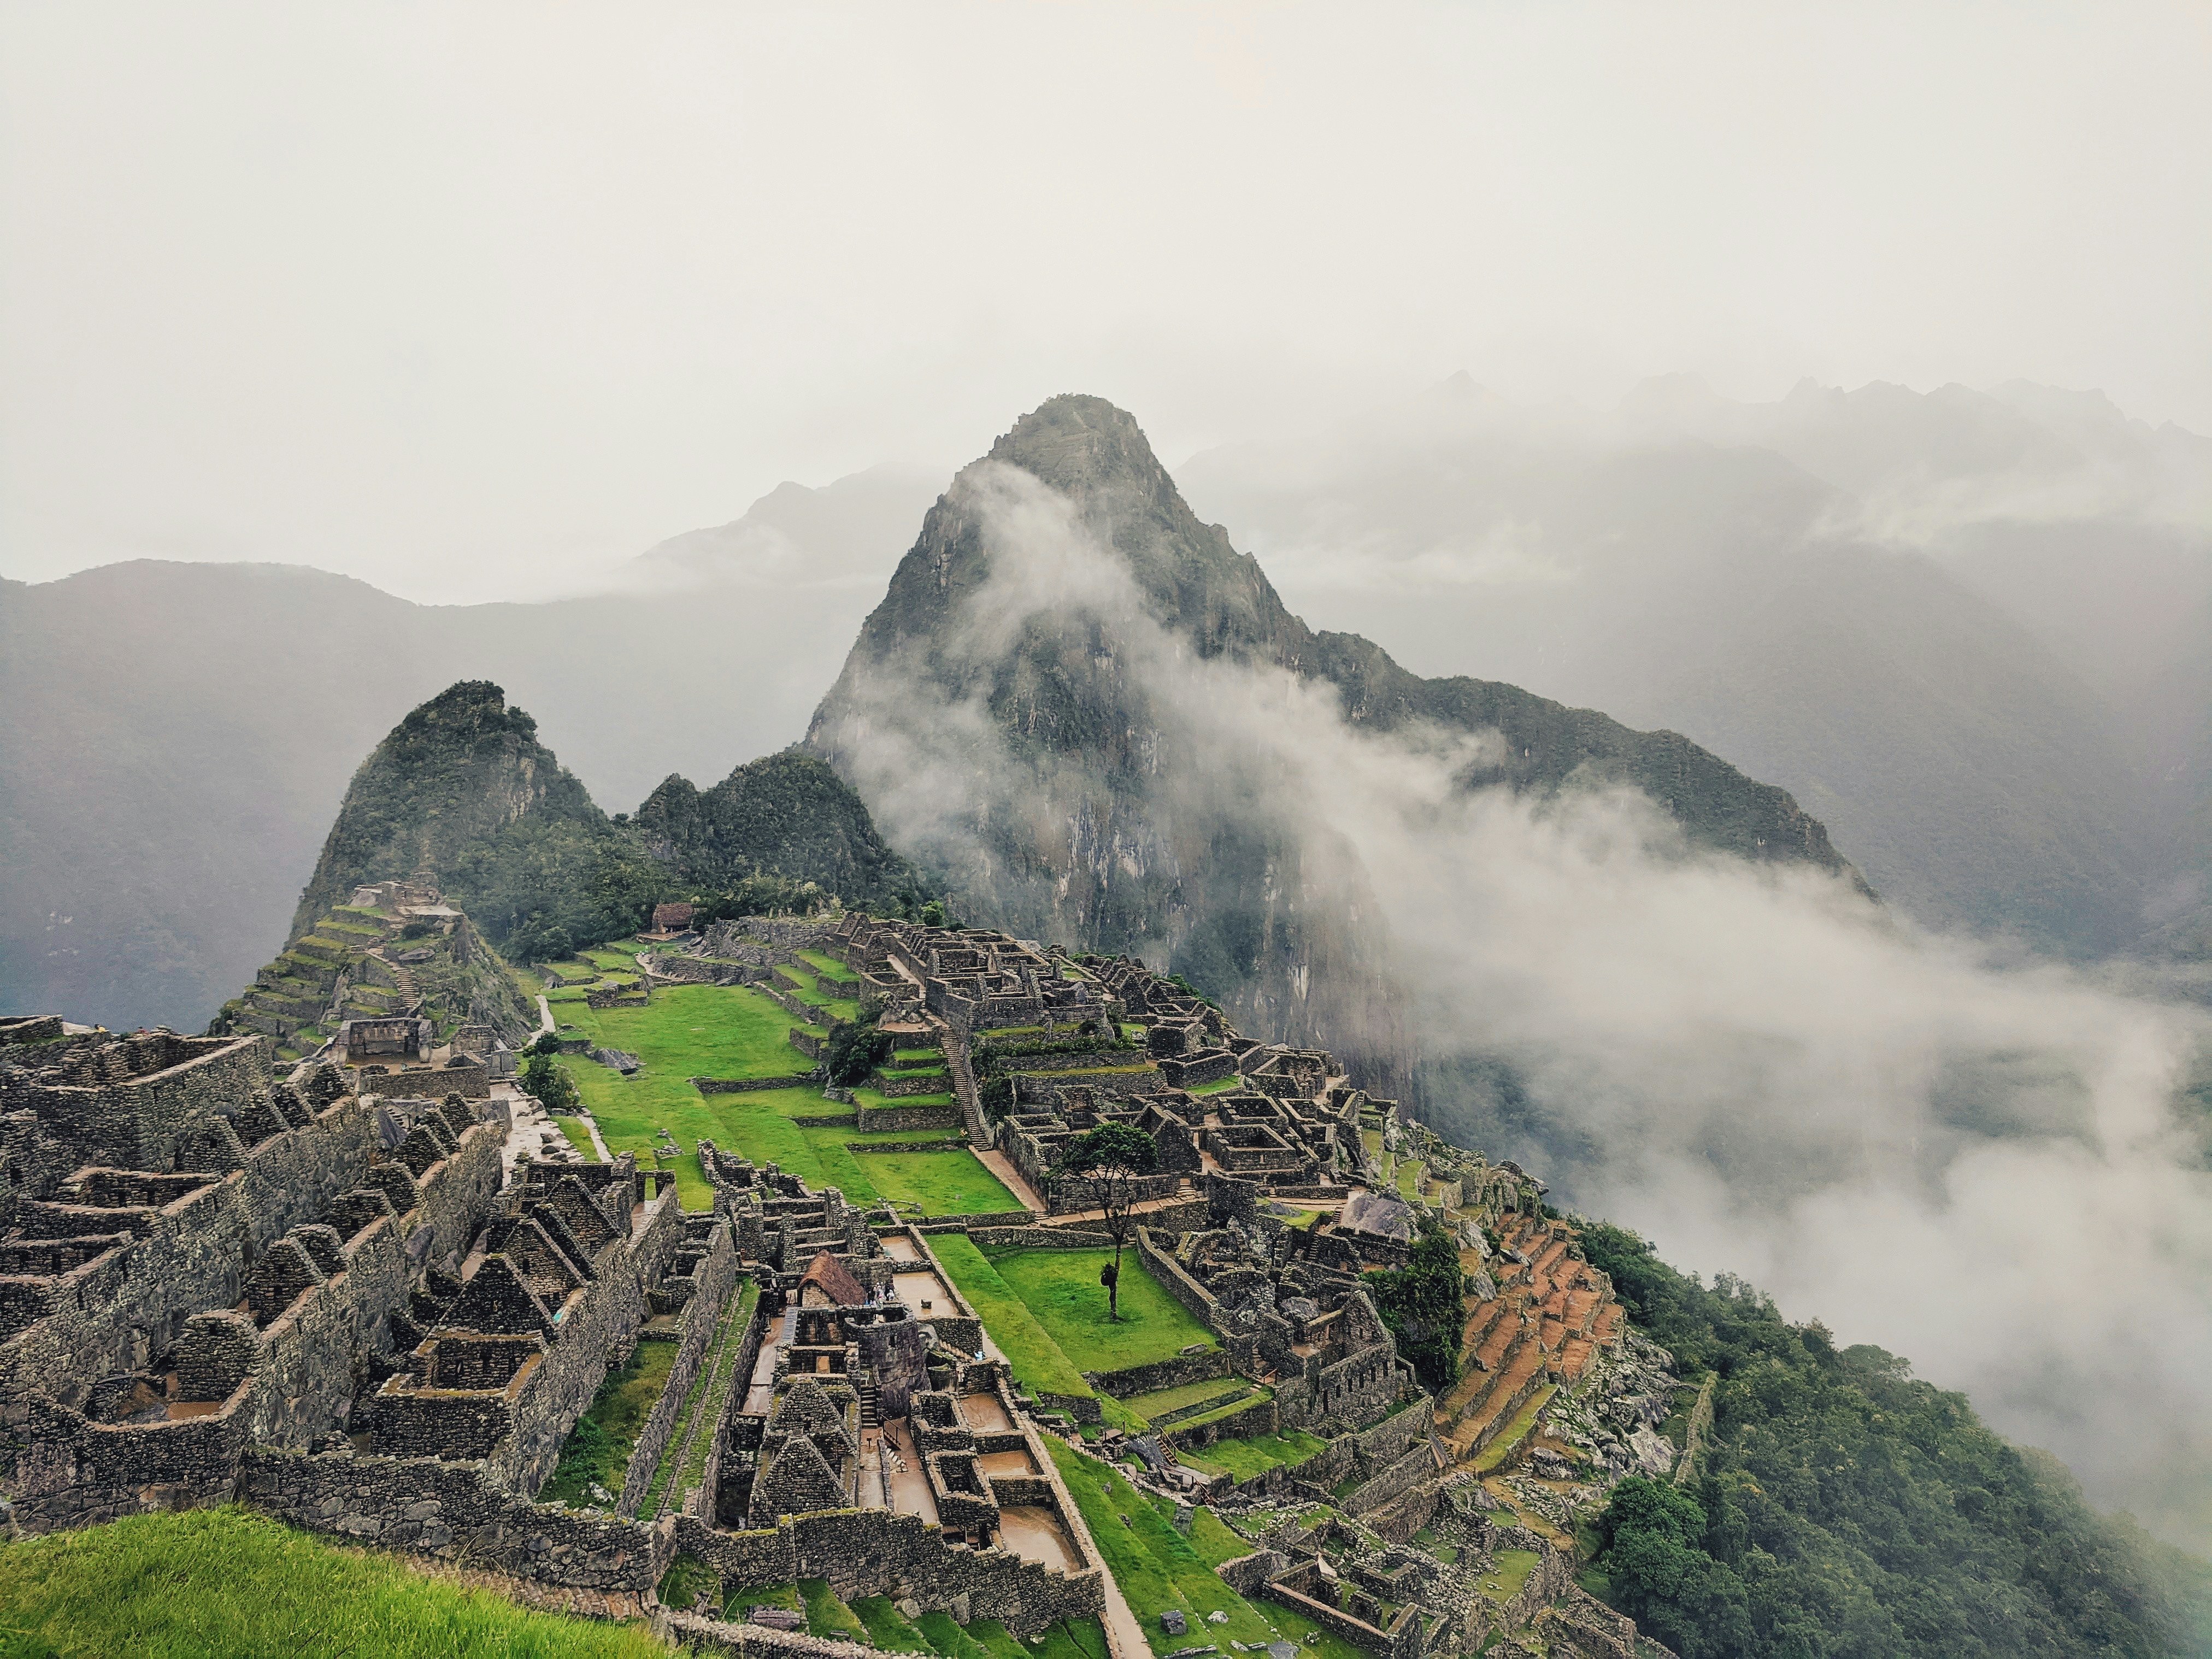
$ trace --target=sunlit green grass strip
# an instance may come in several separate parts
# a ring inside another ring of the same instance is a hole
[[[0,1545],[0,1653],[52,1659],[295,1659],[295,1656],[376,1656],[378,1659],[666,1659],[667,1650],[642,1626],[619,1626],[524,1609],[494,1594],[413,1570],[398,1559],[349,1549],[234,1508],[134,1516],[100,1526]]]

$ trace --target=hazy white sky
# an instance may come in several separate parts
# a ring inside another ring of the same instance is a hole
[[[1091,390],[1133,409],[1170,462],[1210,442],[1336,414],[1463,368],[1509,392],[1608,399],[1647,374],[1693,368],[1737,396],[1776,397],[1796,379],[1986,384],[2014,376],[2106,390],[2135,415],[2212,430],[2212,9],[2182,4],[1647,5],[141,5],[0,4],[0,574],[36,579],[132,556],[308,562],[428,599],[545,591],[680,530],[728,520],[783,477],[815,483],[890,457],[958,462],[1049,393]]]

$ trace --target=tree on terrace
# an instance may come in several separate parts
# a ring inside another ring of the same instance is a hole
[[[1158,1152],[1152,1139],[1131,1124],[1108,1121],[1088,1131],[1070,1145],[1054,1167],[1055,1174],[1085,1181],[1104,1213],[1106,1229],[1115,1242],[1115,1261],[1101,1271],[1101,1280],[1108,1291],[1109,1320],[1118,1322],[1118,1283],[1122,1251],[1127,1238],[1139,1180],[1157,1170]]]
[[[566,1070],[556,1063],[552,1054],[534,1046],[525,1060],[518,1082],[523,1091],[534,1097],[546,1111],[556,1114],[572,1114],[578,1109],[579,1093]]]

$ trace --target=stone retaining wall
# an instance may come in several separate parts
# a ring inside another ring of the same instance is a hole
[[[707,1259],[694,1271],[696,1288],[681,1316],[682,1333],[678,1354],[666,1383],[635,1445],[619,1491],[618,1512],[625,1516],[636,1515],[672,1435],[687,1392],[712,1342],[738,1278],[737,1254],[729,1227],[717,1219]]]
[[[889,1142],[848,1142],[844,1149],[856,1154],[876,1153],[940,1153],[967,1152],[969,1149],[963,1140],[957,1138]]]
[[[902,1130],[910,1131],[963,1127],[963,1117],[957,1104],[942,1103],[926,1106],[872,1107],[862,1103],[857,1107],[859,1127],[864,1131]]]
[[[1034,1395],[1041,1409],[1066,1411],[1078,1424],[1094,1424],[1103,1421],[1103,1405],[1096,1395],[1076,1395],[1040,1392]]]
[[[732,1079],[691,1078],[688,1080],[702,1096],[771,1091],[805,1086],[815,1081],[814,1073],[780,1076]]]
[[[966,1607],[971,1618],[996,1618],[1018,1635],[1030,1635],[1067,1618],[1097,1617],[1104,1608],[1103,1572],[1094,1565],[1065,1576],[1000,1548],[973,1549],[947,1542],[941,1528],[915,1516],[879,1510],[823,1511],[781,1518],[774,1529],[728,1532],[709,1528],[689,1516],[674,1518],[674,1547],[706,1560],[730,1587],[781,1583],[810,1577],[825,1578],[842,1598],[906,1594],[930,1610]],[[1077,1534],[1067,1528],[1071,1547]]]
[[[951,1094],[952,1087],[949,1073],[944,1070],[916,1072],[884,1072],[879,1069],[871,1074],[869,1085],[884,1096],[892,1098],[921,1095]]]
[[[1358,1516],[1395,1500],[1421,1482],[1438,1475],[1435,1453],[1425,1438],[1356,1489],[1339,1505],[1347,1512]]]
[[[1231,1376],[1226,1351],[1215,1347],[1196,1355],[1180,1355],[1161,1362],[1112,1371],[1085,1374],[1091,1385],[1115,1396],[1133,1395]]]
[[[556,1586],[643,1595],[657,1583],[674,1552],[670,1524],[649,1525],[599,1510],[574,1511],[534,1503],[501,1486],[483,1463],[360,1455],[347,1451],[307,1454],[256,1448],[245,1454],[240,1494],[250,1506],[290,1524],[362,1543],[407,1550],[450,1565],[465,1563]]]
[[[1199,1450],[1218,1440],[1277,1433],[1280,1426],[1277,1407],[1273,1398],[1258,1399],[1222,1417],[1200,1424],[1178,1426],[1172,1425],[1162,1431],[1163,1437],[1179,1450]]]
[[[1036,1225],[1030,1226],[969,1229],[969,1235],[980,1249],[1112,1249],[1113,1241],[1109,1235],[1063,1227]]]

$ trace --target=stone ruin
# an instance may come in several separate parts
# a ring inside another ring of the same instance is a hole
[[[700,1143],[714,1212],[685,1216],[665,1174],[613,1164],[520,1162],[501,1187],[503,1118],[414,1076],[304,1062],[278,1077],[263,1039],[89,1035],[40,1020],[0,1022],[0,1439],[15,1522],[28,1531],[235,1497],[299,1524],[532,1580],[587,1612],[638,1614],[678,1553],[736,1585],[823,1577],[843,1595],[893,1595],[1027,1633],[1103,1607],[1103,1565],[1041,1436],[1040,1411],[1097,1421],[1098,1398],[1024,1395],[919,1228]],[[1326,1052],[1253,1042],[1184,988],[1127,958],[1070,958],[1002,934],[849,917],[717,923],[649,977],[714,976],[764,988],[805,949],[843,962],[894,1028],[941,1048],[971,1142],[1001,1151],[1058,1218],[1085,1214],[1097,1196],[1056,1168],[1067,1141],[1102,1121],[1133,1124],[1156,1146],[1133,1249],[1219,1345],[1089,1381],[1120,1395],[1222,1378],[1225,1391],[1106,1443],[1154,1492],[1209,1502],[1255,1546],[1220,1573],[1389,1659],[1438,1651],[1513,1654],[1533,1629],[1558,1653],[1650,1653],[1621,1620],[1571,1590],[1565,1555],[1501,1512],[1500,1482],[1526,1507],[1571,1523],[1572,1469],[1661,1469],[1672,1379],[1524,1171],[1451,1148],[1353,1086]],[[1423,1391],[1377,1312],[1365,1276],[1398,1265],[1431,1219],[1456,1229],[1470,1282],[1464,1376],[1442,1401]],[[592,1508],[536,1502],[584,1408],[643,1334],[679,1343],[675,1369],[621,1483]],[[1180,1462],[1219,1437],[1295,1431],[1327,1441],[1319,1455],[1234,1484]],[[679,1633],[732,1651],[806,1639],[692,1619]],[[1472,1462],[1534,1402],[1514,1468],[1478,1477]],[[1499,1550],[1541,1558],[1510,1605],[1489,1594]],[[983,1114],[970,1051],[1011,1079],[1012,1110]],[[664,1491],[651,1485],[665,1449],[696,1447]],[[489,1028],[462,1028],[453,1051],[482,1064]],[[1383,1152],[1423,1167],[1386,1190]],[[1036,1213],[995,1237],[1043,1243]],[[1456,1564],[1413,1543],[1416,1532],[1450,1540]],[[793,1047],[820,1012],[799,1004]]]

